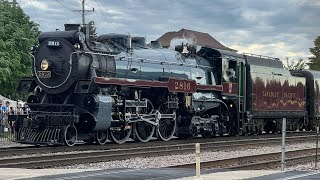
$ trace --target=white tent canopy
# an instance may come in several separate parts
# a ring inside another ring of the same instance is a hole
[[[15,101],[5,97],[1,95],[0,96],[0,101],[1,99],[3,106],[8,100],[10,102],[10,106],[14,108],[16,108],[18,105],[19,104],[22,106],[20,107],[24,106],[25,103],[21,101]]]

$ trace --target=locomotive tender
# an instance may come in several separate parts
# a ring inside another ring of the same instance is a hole
[[[229,51],[190,45],[180,45],[175,47],[175,51],[162,48],[159,42],[154,41],[147,46],[143,37],[132,37],[128,35],[114,34],[101,35],[94,41],[87,40],[83,33],[77,29],[71,29],[66,27],[67,31],[45,32],[38,37],[39,45],[33,49],[33,77],[22,79],[17,90],[35,92],[28,97],[27,103],[31,110],[31,114],[19,116],[16,123],[16,142],[32,144],[64,144],[72,147],[78,139],[91,143],[105,144],[109,139],[117,143],[124,143],[130,138],[140,141],[146,142],[155,137],[168,142],[172,137],[186,138],[198,136],[207,137],[218,135],[257,134],[263,131],[276,133],[281,127],[281,118],[287,117],[289,130],[303,129],[311,129],[319,115],[317,102],[310,103],[313,99],[308,92],[313,91],[319,92],[318,83],[315,89],[313,84],[314,80],[306,81],[311,74],[295,71],[292,76],[289,71],[283,69],[281,61],[273,58],[251,55],[244,55]],[[310,109],[318,111],[310,113]]]

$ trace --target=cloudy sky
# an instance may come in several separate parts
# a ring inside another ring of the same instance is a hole
[[[316,37],[320,35],[320,0],[86,0],[86,9],[91,11],[94,7],[94,12],[88,12],[86,15],[86,21],[95,21],[98,34],[114,32],[134,35],[145,36],[148,42],[156,39],[168,31],[177,31],[184,28],[208,33],[223,44],[231,48],[244,52],[267,55],[283,59],[288,56],[292,59],[297,59],[301,57],[306,59],[311,55],[308,49],[314,46],[313,42]],[[81,0],[16,0],[31,19],[40,25],[40,31],[49,31],[57,29],[64,29],[63,23],[81,23],[81,15],[73,10],[81,9]]]

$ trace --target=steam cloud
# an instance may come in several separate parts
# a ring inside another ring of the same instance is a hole
[[[183,43],[185,46],[185,44],[192,45],[196,45],[196,41],[195,38],[189,38],[184,37],[180,38],[173,38],[170,42],[170,44],[169,49],[170,49],[174,50],[175,48],[175,46],[180,45]]]

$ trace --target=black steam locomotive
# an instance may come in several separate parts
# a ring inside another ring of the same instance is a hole
[[[193,45],[177,45],[174,50],[162,48],[159,42],[154,41],[147,45],[144,37],[132,37],[128,35],[116,34],[101,35],[94,42],[86,39],[84,33],[77,29],[69,29],[65,31],[45,32],[38,37],[39,45],[33,49],[33,77],[22,79],[17,90],[35,92],[28,97],[27,103],[30,108],[31,112],[28,116],[19,116],[16,123],[16,140],[21,143],[38,144],[65,144],[72,147],[78,139],[90,143],[104,144],[109,140],[118,143],[124,143],[130,138],[147,143],[152,137],[167,141],[173,137],[186,138],[197,136],[209,137],[217,135],[256,134],[264,132],[277,132],[281,124],[279,119],[287,116],[289,129],[311,129],[319,113],[306,111],[306,106],[310,106],[306,98],[306,91],[312,90],[313,81],[306,81],[305,74],[298,71],[294,73],[295,77],[282,68],[282,63],[277,59],[266,57],[239,54],[234,52]]]

